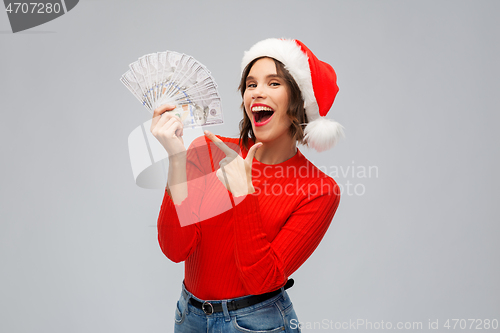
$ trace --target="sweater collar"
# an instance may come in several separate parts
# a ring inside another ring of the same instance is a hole
[[[305,158],[297,146],[297,150],[294,156],[283,162],[276,164],[266,164],[258,161],[255,157],[253,158],[252,167],[255,168],[259,168],[282,167],[294,165],[300,165],[304,158]],[[252,139],[249,139],[249,148],[253,146],[254,143]],[[248,152],[248,150],[245,154],[245,158]]]

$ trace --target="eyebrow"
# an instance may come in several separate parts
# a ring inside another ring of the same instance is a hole
[[[266,79],[275,78],[280,78],[281,80],[281,77],[277,74],[270,74],[266,76]],[[253,76],[247,76],[246,81],[252,80],[256,80],[255,79]]]

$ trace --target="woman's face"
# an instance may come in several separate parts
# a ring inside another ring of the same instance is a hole
[[[292,123],[287,115],[289,95],[288,87],[286,83],[278,76],[274,60],[270,58],[263,58],[256,61],[253,65],[246,79],[246,89],[243,96],[245,109],[246,113],[251,121],[254,134],[258,142],[270,142],[276,140],[291,140],[289,133],[289,129]]]

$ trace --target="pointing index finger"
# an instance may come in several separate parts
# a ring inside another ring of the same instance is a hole
[[[214,134],[207,130],[205,130],[204,133],[214,144],[226,154],[226,156],[233,156],[238,154],[234,151],[234,150],[230,148],[221,140],[214,135]]]

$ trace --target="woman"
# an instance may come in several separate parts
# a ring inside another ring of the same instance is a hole
[[[319,60],[298,40],[268,39],[258,43],[245,53],[240,88],[243,99],[243,119],[240,123],[240,139],[220,137],[205,130],[205,137],[196,138],[186,151],[182,139],[182,122],[167,112],[175,107],[168,104],[156,109],[150,130],[166,149],[169,156],[168,184],[158,219],[158,236],[161,249],[168,258],[175,262],[185,261],[185,279],[175,315],[175,332],[254,332],[298,332],[299,323],[286,290],[294,281],[287,278],[301,266],[316,248],[327,230],[339,204],[340,194],[336,182],[320,171],[302,155],[296,146],[297,142],[307,144],[320,151],[332,147],[343,133],[341,125],[324,117],[330,108],[338,90],[335,73],[330,65]]]

